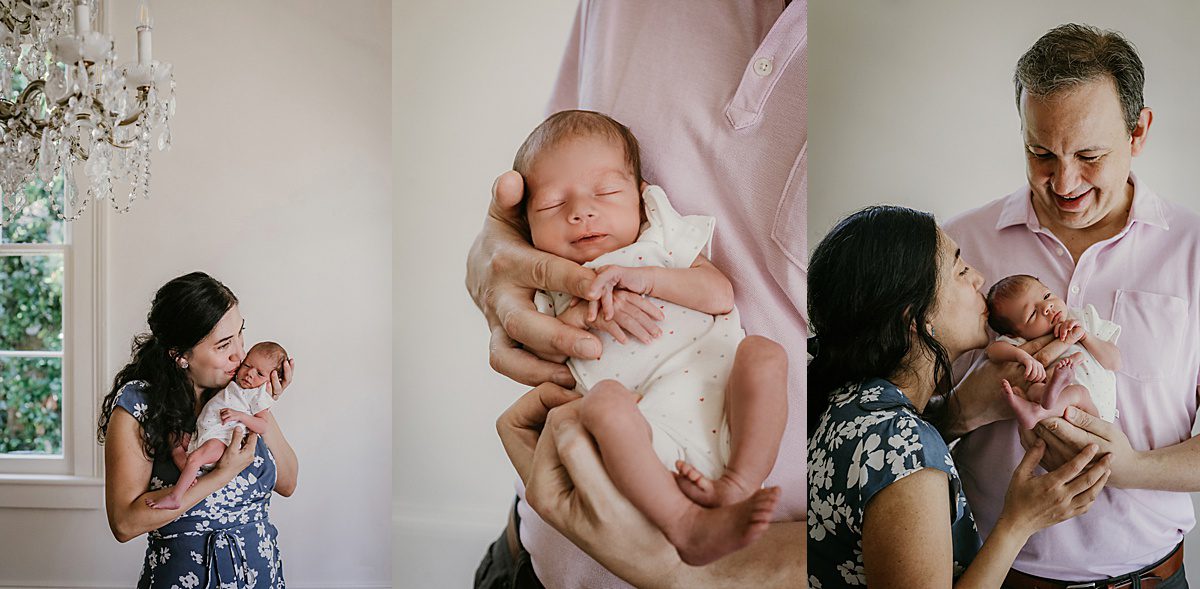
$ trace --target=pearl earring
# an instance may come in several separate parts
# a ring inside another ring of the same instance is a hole
[[[189,365],[186,359],[181,359],[179,363],[179,364],[182,369],[186,369],[190,366]]]

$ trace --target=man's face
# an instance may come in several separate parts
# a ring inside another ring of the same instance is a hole
[[[1128,182],[1132,157],[1141,152],[1149,122],[1149,111],[1145,110],[1132,136],[1127,132],[1115,84],[1110,78],[1105,77],[1078,85],[1044,98],[1031,97],[1023,93],[1020,101],[1027,165],[1027,178],[1033,194],[1033,205],[1041,221],[1048,226],[1079,230],[1124,220],[1132,195],[1132,187]]]

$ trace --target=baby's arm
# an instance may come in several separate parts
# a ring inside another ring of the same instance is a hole
[[[598,269],[597,276],[588,293],[590,301],[598,301],[607,309],[611,292],[617,288],[655,297],[712,315],[726,314],[732,311],[734,302],[733,286],[726,276],[702,255],[698,255],[690,268],[636,267],[608,266]],[[611,311],[605,311],[605,318],[611,318]]]
[[[987,356],[990,360],[998,362],[1017,362],[1025,366],[1025,377],[1028,382],[1040,382],[1046,378],[1045,367],[1026,351],[1012,344],[1001,341],[993,341],[986,349]]]
[[[267,422],[265,418],[270,409],[265,409],[253,415],[228,408],[221,408],[220,415],[223,424],[232,421],[237,421],[242,423],[251,431],[261,435],[267,430]]]
[[[1031,341],[1022,346],[1023,349],[1031,353],[1036,361],[1037,361],[1045,367],[1048,367],[1057,361],[1060,356],[1065,353],[1071,344],[1063,341],[1055,337],[1051,334]],[[1042,342],[1032,350],[1027,346],[1036,342]]]
[[[1098,337],[1094,337],[1086,333],[1078,342],[1105,368],[1112,371],[1120,370],[1121,366],[1121,354],[1119,348],[1111,342],[1103,340]]]

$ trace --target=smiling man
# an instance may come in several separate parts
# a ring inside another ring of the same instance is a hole
[[[1113,425],[1081,413],[1045,420],[1031,433],[1021,433],[1000,394],[1000,378],[1019,379],[1024,375],[1017,363],[995,364],[976,354],[958,368],[973,368],[957,386],[948,433],[964,435],[954,455],[981,533],[985,535],[997,524],[1010,474],[1024,454],[1020,436],[1029,444],[1035,435],[1046,440],[1048,449],[1043,465],[1052,469],[1091,443],[1114,455],[1110,483],[1088,513],[1035,534],[1018,556],[1004,586],[1050,588],[1096,581],[1096,586],[1187,587],[1182,566],[1182,538],[1196,523],[1188,492],[1200,489],[1200,442],[1190,436],[1200,379],[1200,217],[1160,197],[1130,171],[1132,159],[1144,150],[1153,115],[1143,104],[1144,70],[1135,49],[1118,33],[1070,23],[1047,32],[1018,60],[1014,80],[1029,182],[1012,194],[948,221],[946,231],[961,245],[963,255],[991,282],[1012,274],[1033,274],[1074,308],[1093,304],[1101,316],[1121,326],[1120,347],[1124,362],[1117,378],[1117,420]]]

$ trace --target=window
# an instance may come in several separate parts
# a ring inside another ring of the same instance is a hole
[[[100,236],[107,211],[103,203],[93,203],[80,219],[70,222],[58,220],[46,196],[61,198],[62,177],[45,187],[38,181],[24,188],[31,203],[0,229],[0,507],[100,507],[99,450],[95,440],[95,425],[98,402],[107,385],[97,371],[102,364],[99,326],[101,295],[98,269],[104,262]]]

